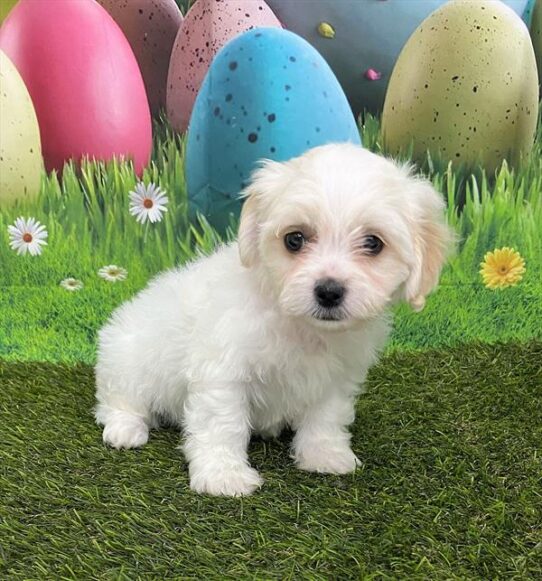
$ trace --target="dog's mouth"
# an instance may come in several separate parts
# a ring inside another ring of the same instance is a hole
[[[338,322],[343,321],[347,318],[345,313],[339,309],[320,309],[312,314],[313,318],[319,321],[328,322]]]

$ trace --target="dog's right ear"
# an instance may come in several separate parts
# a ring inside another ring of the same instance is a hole
[[[253,267],[257,260],[261,225],[259,221],[265,212],[262,200],[275,198],[278,192],[285,191],[291,179],[291,172],[289,168],[297,161],[295,159],[288,162],[278,162],[270,160],[262,160],[259,166],[251,175],[251,184],[240,194],[245,201],[242,209],[238,235],[238,245],[241,262],[247,268]]]
[[[250,268],[256,262],[258,249],[258,236],[257,209],[257,195],[249,191],[244,203],[241,214],[238,235],[238,244],[240,259],[243,266]]]

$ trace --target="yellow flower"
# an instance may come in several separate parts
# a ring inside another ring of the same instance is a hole
[[[522,278],[525,271],[525,262],[521,255],[512,248],[505,247],[486,253],[482,263],[480,273],[487,288],[494,289],[503,288],[516,285]]]

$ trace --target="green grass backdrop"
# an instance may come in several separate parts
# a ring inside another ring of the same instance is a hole
[[[161,223],[141,225],[128,212],[130,191],[137,182],[129,163],[85,163],[79,175],[72,166],[66,168],[61,184],[55,175],[45,177],[40,199],[0,212],[0,357],[9,360],[32,360],[93,363],[96,332],[117,305],[143,287],[159,271],[190,260],[200,251],[210,252],[220,240],[206,223],[191,226],[187,220],[187,203],[183,164],[183,139],[157,124],[153,160],[142,180],[160,185],[169,197],[168,211]],[[395,330],[389,349],[440,347],[473,340],[490,342],[542,338],[542,177],[541,128],[531,155],[517,168],[509,168],[505,162],[495,176],[486,176],[480,169],[476,176],[429,158],[422,169],[448,201],[448,220],[461,238],[458,251],[444,270],[439,289],[430,298],[424,311],[418,315],[405,306],[397,308]],[[512,246],[525,258],[527,268],[524,278],[518,286],[497,291],[485,289],[479,274],[480,263],[486,252],[502,246]],[[40,257],[19,256],[9,248],[7,228],[19,215],[35,217],[46,226],[49,233],[48,245]],[[361,129],[365,146],[381,153],[378,121],[368,115]],[[128,280],[113,285],[97,277],[97,269],[108,264],[116,264],[128,269]],[[79,278],[85,285],[82,291],[71,294],[58,286],[67,277]]]

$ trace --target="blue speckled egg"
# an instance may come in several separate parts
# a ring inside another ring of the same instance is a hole
[[[205,78],[195,104],[190,122],[186,152],[186,177],[191,218],[199,211],[218,231],[223,231],[240,210],[239,193],[247,183],[259,160],[267,158],[283,162],[311,148],[331,142],[351,142],[360,144],[359,131],[344,93],[329,66],[312,46],[295,34],[278,28],[256,28],[233,39],[217,54]]]

